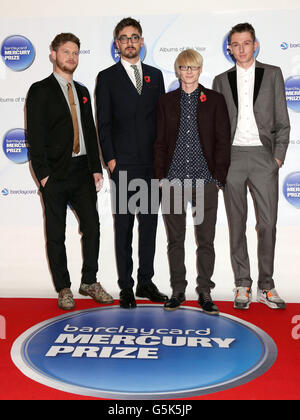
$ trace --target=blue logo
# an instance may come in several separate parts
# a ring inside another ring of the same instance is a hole
[[[284,50],[288,49],[288,43],[286,42],[282,42],[280,46],[281,49]]]
[[[233,56],[233,55],[230,54],[229,47],[229,33],[227,33],[224,38],[223,43],[223,53],[225,57],[230,63],[235,64],[236,62]],[[258,45],[254,53],[254,58],[256,59],[259,53],[260,45],[259,46],[259,42],[256,38],[254,42],[258,42]]]
[[[111,55],[115,63],[119,62],[120,61],[120,57],[118,49],[116,46],[114,40],[111,45]],[[139,56],[141,61],[143,62],[145,58],[146,54],[146,48],[145,44],[144,44],[141,49]]]
[[[1,49],[1,55],[4,62],[7,67],[14,71],[21,71],[25,70],[33,63],[35,56],[35,52],[34,48],[32,44],[26,37],[20,35],[8,36],[3,42]]]
[[[25,163],[29,160],[28,151],[26,140],[26,134],[24,129],[16,128],[18,129],[13,129],[6,133],[3,140],[3,150],[6,157],[15,163],[20,164]]]
[[[300,209],[300,172],[293,172],[286,177],[283,183],[283,192],[284,196],[289,203],[298,209]]]
[[[3,188],[1,192],[1,193],[3,196],[7,196],[9,194],[9,190],[7,188]]]
[[[213,317],[196,308],[182,307],[175,312],[166,312],[161,305],[139,305],[135,310],[125,310],[115,306],[98,308],[65,314],[37,325],[26,331],[14,342],[11,352],[12,359],[17,367],[26,375],[39,382],[51,387],[76,394],[115,399],[153,399],[180,398],[207,394],[240,385],[253,379],[269,369],[277,357],[277,349],[272,339],[263,331],[253,325],[232,316],[223,314],[217,317]]]
[[[294,111],[299,112],[300,112],[300,76],[293,76],[289,78],[288,78],[285,83],[285,88],[287,104],[288,108],[289,108]]]

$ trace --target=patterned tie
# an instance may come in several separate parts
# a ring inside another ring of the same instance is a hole
[[[142,89],[142,82],[140,73],[137,67],[137,65],[131,65],[134,71],[134,74],[136,82],[136,88],[139,94],[140,95],[141,95]]]
[[[70,83],[68,83],[68,95],[69,103],[71,108],[71,112],[73,125],[74,133],[73,152],[76,154],[80,153],[79,134],[79,130],[77,116],[76,108],[72,87]]]

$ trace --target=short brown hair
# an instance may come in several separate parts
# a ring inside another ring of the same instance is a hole
[[[228,43],[231,44],[231,38],[234,33],[249,32],[251,36],[253,41],[255,41],[256,38],[255,31],[252,25],[248,23],[241,23],[232,27],[231,31],[229,33],[228,39]]]
[[[71,42],[75,43],[78,47],[79,50],[80,48],[80,41],[78,37],[71,33],[63,33],[56,35],[51,44],[51,50],[57,51],[57,50],[59,47],[67,42]]]
[[[123,18],[116,26],[113,33],[114,39],[117,39],[119,35],[119,34],[125,27],[132,26],[137,29],[140,35],[142,36],[142,28],[139,21],[136,20],[130,17],[126,17],[128,18]]]

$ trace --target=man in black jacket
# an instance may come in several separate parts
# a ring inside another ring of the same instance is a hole
[[[124,18],[116,27],[114,33],[115,42],[121,57],[118,63],[100,72],[98,76],[96,90],[97,115],[100,144],[105,162],[110,172],[111,179],[116,187],[116,205],[114,219],[115,227],[116,255],[119,278],[118,282],[121,289],[120,296],[120,306],[127,308],[136,306],[133,290],[134,281],[132,277],[133,264],[132,259],[132,237],[135,214],[133,210],[120,211],[119,193],[123,194],[131,181],[136,179],[144,180],[150,191],[150,186],[153,175],[153,145],[156,134],[156,110],[158,97],[165,92],[163,78],[161,71],[153,67],[141,63],[139,55],[144,42],[140,23],[133,18]],[[157,302],[163,302],[168,298],[161,294],[151,280],[154,274],[153,266],[157,223],[157,214],[153,214],[149,211],[144,212],[140,211],[136,213],[139,223],[139,256],[138,283],[136,293],[137,297],[145,297]],[[134,192],[128,191],[127,197],[128,203]],[[145,199],[151,202],[151,197],[150,193]]]
[[[101,187],[103,179],[95,126],[93,118],[89,92],[85,87],[73,81],[73,74],[78,64],[80,41],[74,34],[63,33],[56,36],[51,45],[51,56],[54,66],[54,72],[44,80],[34,83],[29,90],[26,104],[27,118],[27,130],[32,166],[40,186],[44,204],[48,259],[56,290],[59,294],[58,303],[59,307],[66,310],[74,307],[73,295],[70,289],[71,282],[67,266],[65,243],[65,229],[67,205],[70,204],[79,218],[82,235],[83,266],[81,284],[79,292],[84,295],[89,295],[101,303],[112,303],[113,299],[104,290],[96,280],[98,268],[99,242],[99,219],[97,209],[97,192]]]

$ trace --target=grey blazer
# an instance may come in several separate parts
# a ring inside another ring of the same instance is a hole
[[[286,102],[284,81],[281,70],[279,67],[262,63],[256,61],[253,103],[254,114],[262,144],[272,152],[274,158],[284,161],[289,141],[290,125]],[[235,66],[227,71],[215,77],[213,84],[213,89],[223,94],[227,104],[231,125],[231,141],[233,141],[237,125],[238,111],[237,74]]]

